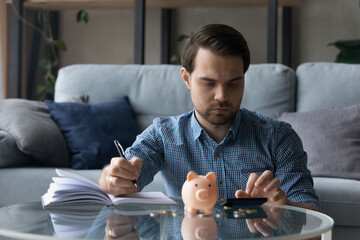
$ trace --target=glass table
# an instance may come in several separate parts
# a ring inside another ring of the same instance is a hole
[[[331,239],[331,232],[334,221],[327,215],[313,211],[289,206],[285,206],[266,203],[261,206],[246,206],[230,208],[225,208],[218,203],[214,207],[213,214],[206,214],[199,212],[193,214],[184,212],[181,198],[173,198],[179,204],[173,205],[144,205],[96,206],[92,205],[72,206],[44,209],[40,202],[13,205],[0,208],[0,233],[1,239],[111,239],[254,239],[258,238],[275,239]]]

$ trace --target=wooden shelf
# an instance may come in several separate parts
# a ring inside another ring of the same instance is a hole
[[[135,0],[24,0],[24,8],[38,9],[61,10],[92,9],[129,9],[134,8]],[[230,7],[260,7],[267,6],[268,2],[267,0],[146,0],[146,8],[168,8],[172,9],[179,8],[198,8],[202,7],[207,8]],[[291,7],[300,6],[302,2],[301,0],[278,0],[278,6],[287,7]],[[13,0],[6,0],[9,5]]]

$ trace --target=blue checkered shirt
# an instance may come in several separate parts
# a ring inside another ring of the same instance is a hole
[[[182,185],[185,181],[188,172],[192,170],[200,175],[205,175],[211,171],[216,172],[219,198],[233,198],[236,191],[240,189],[245,190],[249,175],[254,172],[260,175],[266,170],[271,170],[280,181],[281,187],[290,201],[306,203],[319,207],[318,199],[314,192],[312,178],[307,166],[307,156],[303,149],[301,140],[289,124],[277,121],[246,109],[240,109],[236,115],[223,141],[218,143],[213,140],[198,123],[193,111],[180,115],[155,119],[152,125],[147,128],[143,133],[138,136],[132,146],[126,150],[126,156],[129,160],[133,155],[139,157],[143,164],[138,183],[141,188],[150,183],[157,172],[161,171],[168,196],[180,196]]]

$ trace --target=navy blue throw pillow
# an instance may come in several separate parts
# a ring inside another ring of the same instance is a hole
[[[117,138],[124,148],[132,145],[138,133],[138,128],[133,116],[133,112],[127,97],[123,97],[114,101],[97,104],[92,104],[69,102],[56,102],[44,100],[49,109],[51,115],[57,124],[65,138],[69,151],[72,156],[72,167],[75,169],[98,169],[109,163],[112,157],[118,156],[117,150],[113,142]]]

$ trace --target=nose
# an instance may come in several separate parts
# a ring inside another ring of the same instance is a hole
[[[220,85],[221,86],[218,86],[215,90],[215,92],[214,99],[221,102],[225,100],[226,100],[227,96],[227,92],[225,87]]]
[[[208,199],[209,194],[208,190],[202,189],[198,189],[200,190],[196,191],[196,198],[199,200],[203,200],[201,201]]]

